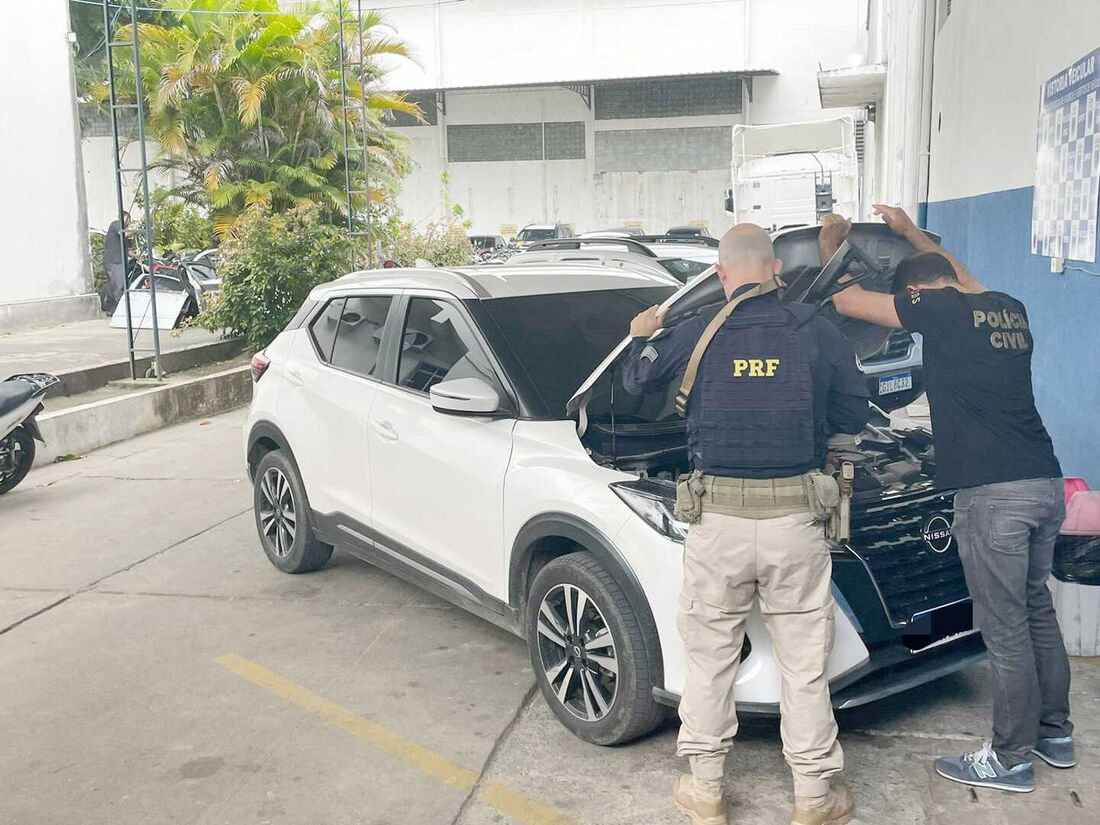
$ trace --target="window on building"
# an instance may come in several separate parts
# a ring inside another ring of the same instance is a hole
[[[652,79],[608,82],[595,85],[594,110],[596,119],[653,118],[700,115],[737,114],[742,111],[742,79],[735,73],[709,77]]]
[[[585,133],[583,121],[572,122],[520,123],[456,125],[447,127],[448,162],[476,162],[585,159]]]
[[[386,124],[396,127],[412,127],[438,124],[438,110],[435,93],[430,92],[419,94],[407,94],[405,97],[407,101],[418,104],[423,120],[412,115],[401,112],[386,112]]]

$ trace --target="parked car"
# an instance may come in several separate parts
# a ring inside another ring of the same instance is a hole
[[[674,276],[681,283],[685,283],[691,278],[703,272],[717,261],[717,250],[707,249],[703,261],[696,257],[699,248],[686,249],[687,258],[677,253],[686,252],[683,248],[671,246],[660,248],[643,243],[642,239],[622,236],[579,236],[575,238],[540,241],[529,245],[526,251],[515,257],[521,264],[535,259],[526,256],[538,254],[540,261],[561,260],[600,260],[618,255],[620,260],[643,261]]]
[[[547,249],[534,248],[514,255],[504,263],[509,267],[535,265],[542,266],[549,263],[574,263],[623,269],[650,274],[661,279],[670,285],[677,286],[683,282],[669,271],[664,261],[626,249],[614,247],[599,248]]]
[[[573,238],[575,234],[569,225],[559,223],[555,224],[530,224],[522,228],[512,241],[517,248],[523,249],[532,242],[561,238]]]
[[[684,655],[676,624],[685,526],[673,517],[674,478],[689,466],[684,422],[672,413],[674,388],[634,398],[624,391],[618,366],[630,320],[641,308],[660,303],[673,321],[723,298],[715,274],[677,289],[658,276],[572,264],[359,272],[316,288],[286,329],[253,360],[254,394],[243,438],[260,544],[273,566],[290,574],[319,569],[337,545],[526,639],[536,679],[556,717],[580,738],[603,745],[628,741],[655,728],[684,688]],[[831,546],[838,608],[828,670],[836,707],[855,707],[924,684],[984,658],[959,560],[948,531],[953,493],[933,488],[934,452],[927,432],[891,430],[884,415],[862,437],[839,443],[835,457],[856,465],[851,541]],[[737,700],[742,711],[777,713],[780,673],[760,616],[750,617]],[[851,241],[871,244],[875,258],[895,264],[912,250],[904,241],[855,226]],[[835,286],[836,273],[792,284],[787,297],[820,304]],[[869,286],[889,276],[876,271]]]
[[[675,226],[671,227],[666,231],[666,235],[682,237],[710,237],[709,232],[703,227],[687,225]]]
[[[718,262],[718,240],[710,237],[695,237],[668,235],[659,236],[643,235],[634,239],[646,246],[655,254],[671,262],[670,269],[683,283],[703,272]]]
[[[597,237],[616,236],[637,237],[645,234],[644,230],[639,227],[624,227],[616,227],[603,230],[592,231],[581,233],[580,237]]]

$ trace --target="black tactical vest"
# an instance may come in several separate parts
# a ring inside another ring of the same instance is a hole
[[[794,307],[776,307],[764,312],[747,307],[732,314],[713,339],[701,363],[700,376],[689,399],[687,412],[690,448],[694,467],[712,475],[737,476],[739,471],[761,472],[774,469],[795,476],[817,466],[812,365],[816,358],[814,337],[802,333],[802,326],[813,315],[796,311]]]

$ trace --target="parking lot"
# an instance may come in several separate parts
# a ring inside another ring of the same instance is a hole
[[[240,450],[241,411],[161,431],[34,472],[23,487],[0,500],[4,567],[0,582],[0,822],[5,825],[193,823],[409,823],[634,824],[680,822],[667,793],[680,765],[674,757],[675,722],[643,741],[610,750],[588,745],[562,729],[536,693],[523,642],[360,561],[339,554],[321,573],[289,577],[272,568],[257,546]],[[985,733],[989,702],[980,668],[841,717],[842,736],[861,823],[1085,823],[1100,799],[1100,661],[1074,661],[1074,701],[1081,750],[1079,768],[1061,773],[1040,765],[1037,792],[1025,797],[969,790],[934,778],[930,758],[960,751]],[[726,770],[733,822],[757,824],[785,822],[790,791],[775,720],[748,719]]]

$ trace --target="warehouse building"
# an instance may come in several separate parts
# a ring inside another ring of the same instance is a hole
[[[466,210],[474,232],[510,234],[528,222],[562,222],[580,231],[629,224],[660,232],[675,224],[696,223],[718,233],[728,222],[723,206],[724,191],[730,186],[731,128],[738,123],[762,124],[830,117],[838,112],[822,110],[817,87],[818,65],[841,66],[865,49],[867,5],[865,1],[761,0],[676,1],[657,4],[628,0],[469,0],[458,4],[387,11],[400,36],[416,47],[419,65],[400,65],[388,81],[420,102],[427,123],[397,122],[408,139],[416,166],[398,200],[406,216],[420,223],[441,215],[440,176],[448,175],[450,196]]]

